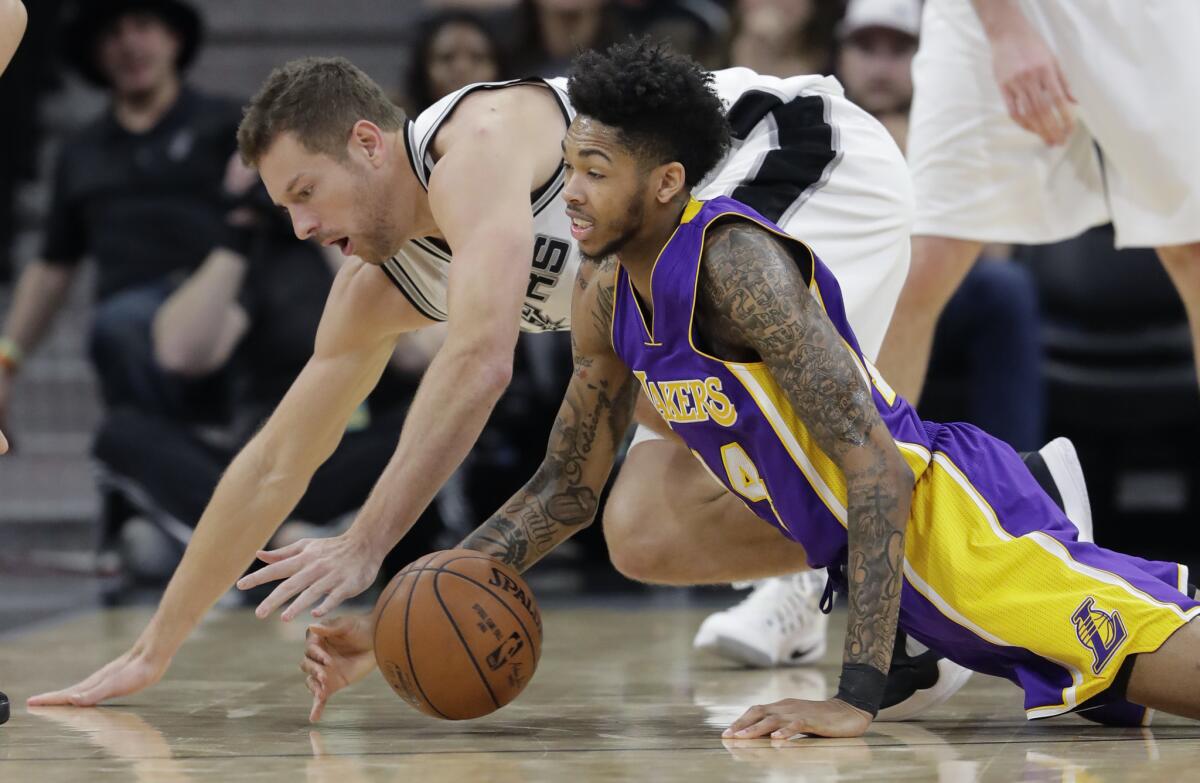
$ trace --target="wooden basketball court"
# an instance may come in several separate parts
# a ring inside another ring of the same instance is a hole
[[[425,718],[395,697],[377,673],[335,699],[319,727],[307,724],[309,700],[297,667],[303,626],[257,621],[248,609],[214,614],[184,648],[164,681],[148,691],[101,709],[24,708],[26,695],[72,682],[127,648],[150,615],[147,609],[96,610],[0,639],[0,685],[13,699],[13,716],[0,730],[0,782],[76,782],[297,781],[332,783],[474,781],[779,781],[1034,781],[1047,782],[1195,780],[1200,773],[1200,724],[1159,715],[1153,729],[1108,729],[1071,716],[1030,724],[1022,718],[1020,692],[1006,682],[977,675],[954,700],[915,723],[875,724],[865,739],[723,742],[719,731],[748,705],[788,697],[823,698],[835,689],[841,646],[834,644],[820,667],[777,671],[743,670],[691,651],[690,638],[706,610],[623,602],[621,608],[558,606],[545,610],[545,646],[540,668],[528,689],[515,703],[488,718],[458,723]],[[841,638],[843,615],[835,613],[831,639]]]

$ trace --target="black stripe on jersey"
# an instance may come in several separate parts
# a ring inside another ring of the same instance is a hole
[[[777,95],[759,90],[749,90],[741,95],[727,113],[727,119],[730,125],[733,138],[740,140],[744,140],[758,123],[775,109],[783,104],[783,100]]]
[[[834,130],[826,118],[826,102],[821,95],[800,96],[784,104],[777,96],[759,91],[749,91],[730,109],[731,125],[736,119],[738,126],[734,129],[748,135],[754,125],[749,123],[757,116],[756,124],[769,114],[777,126],[778,148],[768,151],[751,180],[740,185],[730,194],[732,198],[748,205],[773,222],[779,223],[826,181],[840,155],[834,145]],[[773,101],[774,107],[763,111]]]
[[[565,173],[561,163],[555,177],[535,193],[532,205],[532,212],[535,217],[555,201],[556,197],[560,194],[565,184]]]
[[[427,237],[411,240],[414,244],[434,256],[447,263],[452,262],[452,255],[448,246],[436,239]]]
[[[420,313],[431,320],[438,321],[448,321],[448,316],[441,312],[430,303],[418,286],[409,276],[397,259],[393,257],[385,262],[381,267],[396,287]]]
[[[427,189],[427,184],[426,175],[412,137],[415,132],[415,124],[410,120],[406,120],[403,135],[410,165],[416,177],[421,184],[423,188]]]

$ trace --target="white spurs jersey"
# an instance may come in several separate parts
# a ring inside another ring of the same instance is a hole
[[[733,195],[734,186],[718,176],[737,155],[752,156],[745,166],[745,177],[734,177],[741,182],[752,181],[768,168],[763,162],[771,151],[780,149],[780,127],[786,115],[768,116],[805,92],[842,93],[834,79],[818,76],[805,76],[782,79],[757,74],[743,67],[714,72],[716,90],[727,108],[734,131],[734,144],[726,158],[705,181],[721,183],[714,188],[703,183],[695,190],[702,199],[722,193]],[[561,165],[551,180],[530,195],[535,239],[528,284],[520,318],[521,329],[532,333],[570,329],[570,311],[574,281],[581,260],[560,195],[565,181]],[[449,318],[447,293],[451,258],[450,248],[438,239],[427,238],[408,241],[396,255],[384,263],[383,269],[406,297],[426,317],[443,322]],[[426,190],[435,164],[431,149],[438,130],[465,96],[477,90],[498,89],[519,84],[542,84],[548,87],[556,99],[568,125],[575,116],[567,95],[565,77],[473,84],[448,95],[424,111],[405,126],[405,141],[410,162],[417,177]],[[817,106],[815,121],[821,121],[822,111]],[[782,197],[792,204],[791,194]]]

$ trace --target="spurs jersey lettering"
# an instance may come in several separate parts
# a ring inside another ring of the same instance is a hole
[[[831,77],[803,76],[786,79],[759,75],[743,67],[714,72],[716,90],[727,109],[735,133],[730,154],[698,188],[697,193],[719,177],[723,166],[740,153],[747,175],[723,190],[772,214],[800,205],[813,185],[820,182],[829,160],[813,153],[814,143],[802,130],[828,135],[821,93],[841,93],[840,86]],[[530,196],[535,237],[527,287],[520,320],[522,331],[541,332],[569,329],[572,291],[581,256],[570,232],[570,223],[560,196],[565,178],[561,166],[550,180]],[[451,255],[449,247],[437,239],[426,238],[409,241],[382,268],[415,307],[431,320],[448,320],[447,292]],[[404,136],[411,166],[423,187],[427,188],[435,163],[430,149],[439,129],[464,97],[478,90],[494,90],[522,84],[545,85],[556,99],[568,125],[575,116],[566,92],[566,78],[530,79],[470,85],[441,99],[405,126]],[[806,165],[796,166],[789,156],[799,155]],[[771,133],[751,133],[766,123]]]
[[[578,248],[570,233],[570,223],[560,198],[564,177],[561,165],[553,178],[531,195],[534,232],[534,246],[520,324],[523,331],[542,332],[568,329],[573,283],[580,261]],[[447,294],[451,256],[449,247],[438,239],[424,238],[407,242],[398,254],[384,263],[384,270],[414,306],[428,318],[443,321],[449,318]],[[568,125],[573,117],[566,94],[564,78],[548,81],[532,79],[470,85],[443,98],[406,125],[404,133],[410,163],[420,183],[427,189],[435,163],[431,149],[438,130],[463,98],[475,91],[497,89],[522,84],[543,84],[553,93]]]
[[[611,335],[615,351],[635,375],[652,404],[714,476],[756,514],[804,546],[815,567],[838,563],[847,548],[845,476],[818,446],[763,362],[726,362],[698,348],[692,329],[697,279],[705,233],[716,220],[749,220],[784,238],[795,250],[803,276],[835,327],[873,397],[881,417],[917,476],[930,460],[928,435],[912,408],[888,386],[861,353],[847,322],[836,279],[809,249],[745,205],[722,196],[706,202],[693,200],[683,214],[681,223],[657,259],[653,272],[652,315],[646,318],[625,269],[618,268]]]

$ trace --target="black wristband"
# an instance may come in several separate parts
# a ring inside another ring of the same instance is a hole
[[[252,225],[239,225],[227,224],[223,235],[218,242],[218,246],[223,247],[247,260],[251,256],[256,232],[256,227]]]
[[[843,667],[836,698],[854,707],[869,713],[873,717],[877,714],[884,695],[887,680],[887,676],[874,667],[866,664],[845,664]]]

